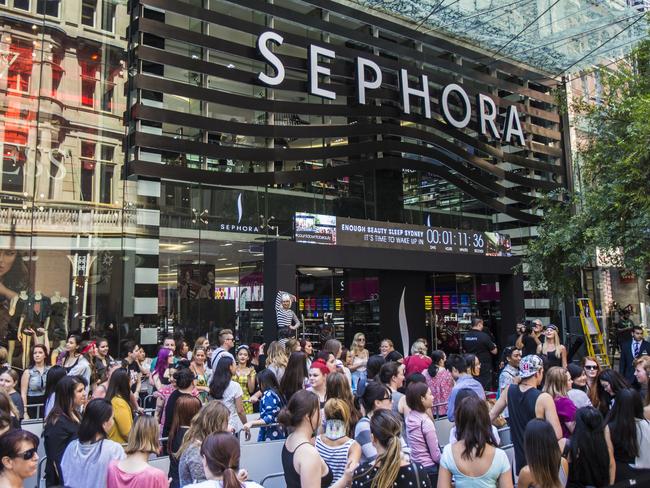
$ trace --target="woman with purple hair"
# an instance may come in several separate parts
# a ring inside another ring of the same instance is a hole
[[[151,377],[155,391],[160,391],[165,386],[170,384],[171,379],[170,368],[173,364],[174,360],[173,351],[166,348],[161,348],[158,353],[155,367],[151,376]]]

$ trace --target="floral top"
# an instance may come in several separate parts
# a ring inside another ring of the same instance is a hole
[[[446,368],[439,368],[435,377],[432,379],[427,370],[422,371],[434,399],[434,406],[436,405],[443,404],[437,407],[437,413],[439,416],[446,415],[448,408],[447,403],[455,383],[451,374]],[[434,414],[436,413],[434,407]]]
[[[201,375],[194,367],[192,370],[195,374],[195,383],[196,387],[209,387],[212,374],[212,370],[206,367],[204,371]],[[206,403],[209,393],[208,391],[200,391],[199,396],[202,403]]]
[[[250,371],[248,375],[241,375],[237,374],[233,375],[232,380],[236,382],[241,386],[243,393],[242,399],[244,410],[246,414],[253,414],[253,406],[250,400],[251,395],[253,392],[248,391],[248,382],[249,376],[255,378],[256,373],[254,368],[250,368]]]

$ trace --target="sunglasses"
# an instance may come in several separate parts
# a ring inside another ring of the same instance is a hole
[[[583,367],[585,368],[583,369],[590,370],[597,370],[598,368],[598,366],[594,365],[588,365]]]
[[[14,457],[17,458],[21,458],[26,461],[33,459],[36,454],[38,449],[35,447],[21,453],[17,453]]]

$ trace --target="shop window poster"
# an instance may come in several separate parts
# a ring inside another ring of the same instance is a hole
[[[215,269],[214,265],[204,264],[199,265],[193,264],[179,265],[178,288],[179,298],[182,300],[206,299],[215,300]]]

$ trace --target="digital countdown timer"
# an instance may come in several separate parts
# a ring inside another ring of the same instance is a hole
[[[474,254],[490,256],[511,256],[511,241],[507,235],[494,232],[485,232],[421,226],[405,224],[370,221],[307,213],[296,213],[295,218],[295,241],[301,243],[350,246],[425,251],[460,254]]]

